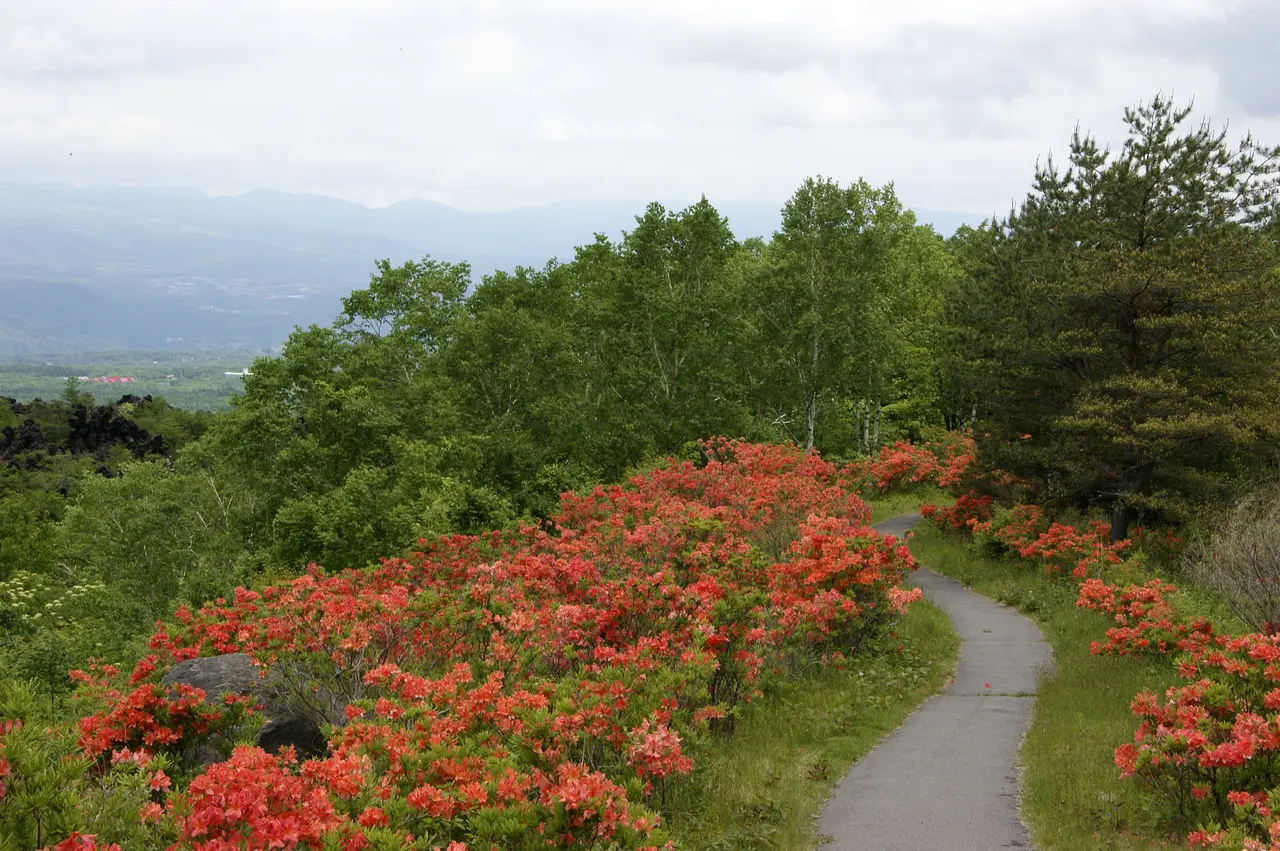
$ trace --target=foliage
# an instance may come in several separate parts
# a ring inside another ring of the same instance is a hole
[[[1124,113],[1129,134],[1119,151],[1103,151],[1092,137],[1077,134],[1070,143],[1070,167],[1063,171],[1050,160],[1036,172],[1033,192],[1005,222],[960,235],[956,249],[967,274],[948,302],[954,374],[981,409],[979,428],[996,438],[984,444],[989,461],[1045,484],[1053,505],[1114,510],[1114,534],[1123,538],[1135,513],[1180,521],[1273,459],[1280,359],[1276,278],[1280,263],[1270,231],[1280,190],[1277,153],[1246,136],[1236,147],[1207,124],[1183,131],[1189,112],[1160,97]]]
[[[476,537],[445,536],[374,568],[306,577],[186,611],[151,640],[156,656],[140,663],[127,685],[114,686],[110,669],[83,675],[83,699],[100,707],[80,723],[80,743],[89,757],[142,752],[181,758],[194,743],[239,725],[240,702],[217,708],[193,690],[171,695],[156,685],[167,661],[210,652],[248,652],[269,669],[287,671],[307,695],[327,694],[333,722],[328,756],[301,761],[247,747],[166,797],[156,829],[177,831],[181,848],[234,835],[250,845],[381,847],[411,833],[416,848],[468,842],[479,847],[650,847],[665,841],[659,825],[663,801],[687,776],[712,729],[728,733],[745,705],[792,665],[841,663],[884,632],[918,595],[898,586],[913,564],[905,547],[868,529],[866,505],[842,486],[839,467],[793,448],[720,440],[704,443],[705,465],[673,461],[618,486],[565,495],[551,530],[533,526]]]
[[[17,851],[28,849],[97,849],[101,851],[162,847],[164,836],[144,825],[138,816],[154,792],[167,787],[166,760],[123,757],[99,773],[91,772],[92,760],[77,752],[75,735],[68,727],[48,725],[48,718],[39,714],[35,690],[16,680],[0,684],[0,850]]]
[[[923,352],[930,315],[940,302],[936,295],[952,271],[941,241],[929,228],[917,226],[913,215],[903,209],[891,185],[876,189],[863,180],[845,186],[822,177],[807,179],[782,209],[782,225],[754,273],[749,296],[760,325],[759,347],[765,356],[758,376],[768,401],[764,409],[778,412],[778,421],[796,423],[788,432],[810,449],[817,443],[819,414],[846,398],[875,404],[878,433],[878,410],[896,376],[919,379],[918,361]],[[864,439],[872,409],[867,407],[854,444],[835,447],[838,451],[873,448]]]
[[[1239,617],[1252,628],[1266,634],[1280,633],[1280,490],[1271,485],[1245,497],[1220,520],[1215,532],[1198,541],[1193,551],[1188,554],[1189,575],[1222,594]]]
[[[85,582],[69,586],[58,585],[45,575],[18,571],[0,585],[0,627],[5,637],[0,646],[11,677],[18,679],[31,679],[40,682],[49,694],[68,691],[67,671],[88,656],[102,650],[91,641],[99,634],[88,625],[100,596],[107,590],[102,583]]]
[[[162,400],[124,396],[111,405],[88,404],[74,387],[61,400],[24,403],[0,399],[0,598],[0,668],[15,678],[38,680],[52,700],[62,697],[71,689],[65,672],[94,655],[116,655],[160,615],[166,614],[173,595],[200,595],[202,586],[220,583],[210,573],[191,570],[190,561],[215,561],[226,540],[193,530],[217,519],[191,480],[174,476],[168,464],[174,452],[202,434],[209,417],[169,408]],[[183,564],[175,553],[184,545],[191,553]]]

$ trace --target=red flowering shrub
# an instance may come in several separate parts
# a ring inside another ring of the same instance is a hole
[[[990,495],[978,496],[972,492],[960,497],[950,506],[940,507],[929,504],[920,505],[921,515],[930,520],[940,529],[958,530],[970,530],[990,518],[993,499]]]
[[[879,453],[868,460],[865,474],[876,489],[882,492],[907,485],[936,481],[941,468],[938,458],[930,448],[911,444],[905,441],[899,441],[890,446],[882,448]]]
[[[99,844],[94,835],[84,835],[77,832],[55,845],[48,846],[42,851],[122,851],[118,844]]]
[[[1187,621],[1179,619],[1170,598],[1178,589],[1158,579],[1151,580],[1143,585],[1129,585],[1121,588],[1095,579],[1086,579],[1081,586],[1077,606],[1110,614],[1118,626],[1108,629],[1106,642],[1093,642],[1090,650],[1095,654],[1135,655],[1146,653],[1165,654],[1176,650],[1190,652],[1200,649],[1213,635],[1212,624],[1202,619]]]
[[[289,749],[276,756],[251,747],[237,747],[228,761],[211,766],[205,773],[192,780],[185,794],[171,803],[174,818],[188,847],[209,851],[240,849],[247,851],[265,851],[270,848],[319,847],[324,837],[342,824],[322,778],[315,771],[300,773],[294,772],[296,761]]]
[[[156,656],[139,669],[133,690],[111,688],[103,678],[83,677],[85,692],[103,706],[82,723],[82,741],[89,754],[122,747],[173,748],[230,723],[237,708],[204,708],[195,692],[163,693],[153,680],[172,659],[241,651],[278,673],[334,722],[326,758],[301,762],[245,747],[174,795],[165,811],[191,849],[329,847],[357,848],[406,836],[480,848],[645,848],[661,841],[657,811],[663,786],[688,774],[709,724],[730,728],[736,706],[754,695],[785,653],[819,661],[850,653],[920,595],[899,586],[915,564],[905,547],[868,529],[869,511],[834,465],[793,448],[717,440],[705,443],[706,466],[674,462],[625,484],[565,496],[549,528],[442,538],[403,558],[386,559],[377,568],[326,575],[317,567],[289,583],[183,611],[151,639]]]
[[[247,698],[229,698],[222,709],[206,705],[204,691],[185,684],[178,685],[172,694],[156,682],[142,683],[125,692],[111,683],[119,674],[113,666],[93,666],[89,672],[71,671],[71,679],[81,684],[80,695],[109,706],[108,710],[80,719],[80,746],[86,754],[96,757],[117,749],[177,753],[194,746],[214,735],[234,728],[239,722],[248,703]],[[155,669],[151,659],[140,662],[131,683],[142,670],[148,675]]]
[[[1232,822],[1237,804],[1231,796],[1242,791],[1252,796],[1262,794],[1280,784],[1280,638],[1257,634],[1237,637],[1213,636],[1207,627],[1184,641],[1178,672],[1191,683],[1167,689],[1164,701],[1149,693],[1138,694],[1131,707],[1140,720],[1133,743],[1116,748],[1115,759],[1125,776],[1136,775],[1168,797],[1178,812],[1192,821]]]
[[[971,528],[975,546],[986,555],[998,556],[1010,553],[1018,553],[1027,542],[1035,540],[1043,532],[1047,530],[1049,524],[1042,509],[1037,505],[1016,504],[1008,508],[998,507],[993,509],[988,520],[976,522]]]
[[[1120,553],[1129,547],[1131,542],[1127,540],[1111,543],[1109,524],[1093,520],[1086,529],[1054,522],[1035,539],[1018,548],[1018,555],[1025,559],[1037,559],[1047,573],[1054,574],[1069,570],[1072,576],[1078,579],[1101,575],[1104,570],[1121,564],[1123,559]],[[1017,545],[1018,541],[1014,538],[1011,542]]]
[[[970,435],[956,433],[941,441],[916,445],[906,441],[900,441],[882,448],[875,456],[845,466],[842,473],[856,491],[870,487],[881,493],[914,485],[931,484],[944,488],[960,485],[973,470],[976,460],[976,443]]]
[[[937,476],[937,485],[942,488],[960,487],[967,478],[972,476],[976,466],[977,443],[969,433],[953,433],[941,444],[939,456],[939,470]],[[933,444],[936,453],[939,445]]]

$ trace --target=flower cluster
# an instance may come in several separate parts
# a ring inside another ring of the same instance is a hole
[[[990,517],[993,499],[990,495],[978,496],[971,492],[956,499],[952,505],[940,507],[930,504],[923,504],[920,508],[921,515],[932,521],[938,528],[954,530],[972,530]]]
[[[178,753],[237,725],[248,702],[247,698],[226,697],[224,710],[206,705],[204,691],[182,683],[171,691],[154,682],[139,683],[127,693],[112,684],[120,673],[112,665],[92,666],[90,671],[72,671],[70,677],[81,686],[80,695],[110,708],[80,720],[80,745],[85,754],[96,757],[120,749]],[[135,674],[155,668],[149,658],[140,663]]]
[[[193,691],[165,692],[156,680],[173,660],[241,651],[306,693],[295,697],[326,705],[332,724],[326,756],[306,761],[244,747],[145,814],[177,831],[182,849],[400,846],[466,848],[646,848],[661,844],[660,815],[663,787],[690,773],[698,744],[713,725],[728,732],[739,704],[752,698],[781,659],[806,653],[817,661],[849,654],[920,595],[900,586],[915,564],[905,546],[868,528],[869,512],[836,466],[794,448],[715,439],[704,444],[705,466],[674,462],[620,485],[565,496],[552,522],[510,532],[422,541],[420,550],[369,569],[328,575],[315,565],[293,582],[216,601],[159,629],[129,688],[113,689],[103,676],[81,675],[85,690],[102,708],[82,722],[82,743],[90,755],[126,747],[177,748],[214,729],[225,730],[242,706],[209,707]]]
[[[849,465],[842,471],[845,477],[860,488],[871,487],[881,493],[914,485],[933,484],[945,488],[960,484],[974,470],[976,459],[976,442],[969,434],[952,434],[946,440],[917,445],[903,440],[882,448],[876,455]]]
[[[325,783],[324,763],[308,763],[304,774],[293,771],[296,761],[290,749],[279,755],[270,755],[257,748],[238,747],[228,761],[214,765],[191,782],[184,795],[172,800],[171,815],[184,836],[202,851],[232,851],[237,848],[252,851],[303,846],[319,847],[325,836],[342,826]],[[352,789],[338,783],[332,789],[336,796]],[[349,846],[359,848],[358,840]]]

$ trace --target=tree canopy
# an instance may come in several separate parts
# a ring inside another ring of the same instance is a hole
[[[1247,136],[1233,145],[1225,128],[1186,125],[1192,109],[1160,97],[1124,113],[1129,135],[1117,151],[1102,149],[1090,135],[1075,133],[1064,170],[1051,159],[1037,169],[1031,194],[1005,221],[961,236],[958,248],[970,271],[949,302],[955,369],[983,399],[979,420],[999,438],[988,442],[991,459],[1043,483],[1052,498],[1079,506],[1113,510],[1113,532],[1121,538],[1136,511],[1180,519],[1250,468],[1273,460],[1280,395],[1280,268],[1274,235],[1279,188],[1280,150],[1262,146]]]

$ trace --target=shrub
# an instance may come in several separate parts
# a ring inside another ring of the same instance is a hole
[[[166,788],[168,761],[141,753],[121,752],[111,765],[94,772],[92,760],[78,752],[77,738],[72,730],[52,725],[37,710],[34,685],[16,681],[0,682],[0,849],[52,849],[56,851],[115,851],[166,846],[164,833],[143,824],[140,815],[157,788]]]
[[[940,529],[956,531],[969,531],[990,518],[993,499],[991,496],[977,496],[971,490],[968,494],[958,497],[952,505],[941,507],[923,503],[920,508],[921,515],[930,520]]]
[[[1255,629],[1270,634],[1280,631],[1280,486],[1273,486],[1255,492],[1237,503],[1223,519],[1217,532],[1194,543],[1187,555],[1187,570],[1193,578],[1219,592],[1243,621]]]
[[[868,528],[869,511],[832,464],[796,448],[719,440],[703,443],[704,463],[675,460],[632,477],[628,484],[566,494],[548,523],[477,536],[455,535],[422,542],[422,550],[366,569],[327,574],[316,566],[291,582],[216,600],[160,629],[127,688],[103,670],[77,676],[97,711],[81,722],[82,746],[92,755],[137,748],[178,753],[237,722],[242,705],[206,706],[195,691],[168,692],[157,683],[165,663],[202,654],[244,652],[301,694],[308,689],[333,721],[327,757],[303,760],[244,747],[149,811],[157,828],[178,833],[178,848],[429,848],[578,849],[651,849],[665,842],[659,815],[669,787],[687,777],[710,730],[730,732],[735,711],[793,658],[818,663],[854,651],[920,595],[899,587],[914,562],[905,546]]]
[[[1043,511],[1039,506],[1018,504],[1008,508],[998,507],[992,513],[989,521],[976,524],[973,528],[973,545],[979,553],[986,556],[997,556],[1012,552],[1017,553],[1025,544],[1038,538],[1049,527]]]

